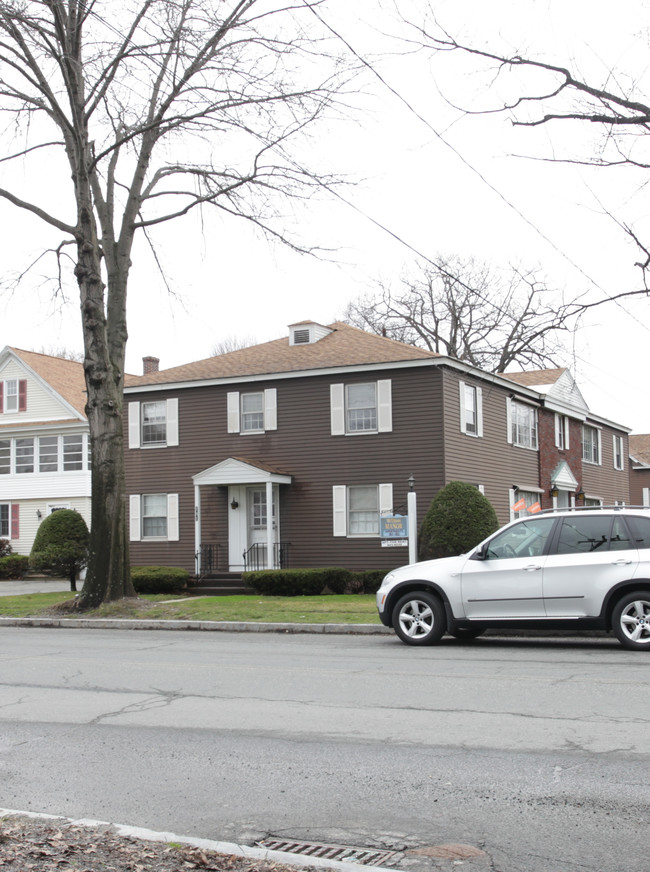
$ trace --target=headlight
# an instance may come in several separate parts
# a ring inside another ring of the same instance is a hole
[[[390,573],[384,577],[380,586],[380,589],[385,587],[391,584],[394,579],[394,574]]]

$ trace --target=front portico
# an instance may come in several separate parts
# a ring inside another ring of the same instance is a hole
[[[216,562],[203,539],[201,490],[210,487],[227,488],[227,543],[218,543],[217,548],[225,544],[228,571],[240,572],[246,569],[279,568],[283,563],[280,532],[280,485],[291,485],[292,477],[260,462],[230,457],[193,476],[194,494],[195,549],[197,565],[197,574],[204,574],[208,568],[206,564]]]

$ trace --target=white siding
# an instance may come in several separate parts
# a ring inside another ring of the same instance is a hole
[[[41,520],[49,514],[48,503],[65,503],[81,514],[89,528],[91,523],[91,502],[90,497],[45,498],[34,500],[6,500],[4,494],[4,490],[0,501],[18,503],[19,507],[19,528],[20,536],[18,540],[12,539],[11,544],[13,551],[20,554],[29,555]],[[40,521],[36,512],[41,511]]]
[[[0,380],[13,379],[27,379],[27,408],[26,412],[2,413],[0,419],[2,424],[51,420],[69,419],[74,416],[69,407],[65,405],[44,387],[42,383],[29,374],[13,360],[9,360],[6,365],[0,371]]]

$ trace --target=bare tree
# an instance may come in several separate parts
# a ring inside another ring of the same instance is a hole
[[[523,369],[556,366],[566,350],[561,338],[575,327],[574,307],[557,302],[557,296],[545,287],[532,272],[524,272],[514,267],[504,274],[474,260],[446,259],[437,265],[428,263],[420,267],[418,275],[405,277],[397,289],[381,286],[377,296],[368,295],[350,304],[345,315],[348,321],[358,327],[464,361],[488,372],[502,372],[515,365]]]
[[[214,344],[211,351],[212,356],[217,356],[249,347],[256,344],[257,340],[253,337],[249,335],[243,336],[229,335]]]
[[[0,198],[40,219],[60,233],[59,268],[64,270],[68,247],[80,293],[88,415],[93,460],[92,521],[88,574],[77,607],[85,608],[135,593],[130,580],[125,503],[122,422],[127,290],[134,236],[206,205],[218,206],[226,214],[246,218],[274,237],[294,245],[277,210],[278,196],[308,196],[321,181],[304,170],[289,147],[332,105],[346,67],[330,53],[327,37],[318,33],[317,0],[92,0],[0,0],[0,108],[22,139],[2,160],[6,167],[21,162],[20,172],[10,175],[15,188],[0,187]],[[57,183],[68,186],[53,208],[45,190],[33,197],[19,180],[29,178],[29,160],[48,160],[55,169],[58,154],[63,161]]]
[[[560,123],[585,124],[601,134],[587,155],[573,154],[560,158],[554,153],[542,159],[554,163],[569,163],[600,167],[631,167],[644,172],[650,170],[648,149],[650,130],[650,98],[642,91],[643,77],[634,78],[616,70],[608,70],[601,81],[589,81],[567,66],[515,54],[502,54],[460,42],[443,29],[416,26],[422,45],[438,52],[454,52],[469,55],[488,67],[492,86],[508,72],[530,74],[530,90],[511,99],[498,102],[490,108],[466,114],[506,113],[514,126],[533,128]],[[650,241],[644,241],[632,226],[610,215],[635,244],[642,257],[637,264],[642,274],[642,287],[621,292],[581,306],[582,311],[612,300],[647,293],[650,289],[647,278],[650,267]]]

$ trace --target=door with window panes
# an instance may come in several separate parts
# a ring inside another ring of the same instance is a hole
[[[247,549],[254,547],[251,553],[253,564],[263,568],[267,565],[268,525],[270,520],[272,529],[272,543],[274,544],[278,541],[277,520],[277,487],[273,488],[272,508],[270,519],[267,507],[266,487],[249,487],[246,493],[248,534],[247,541]]]

